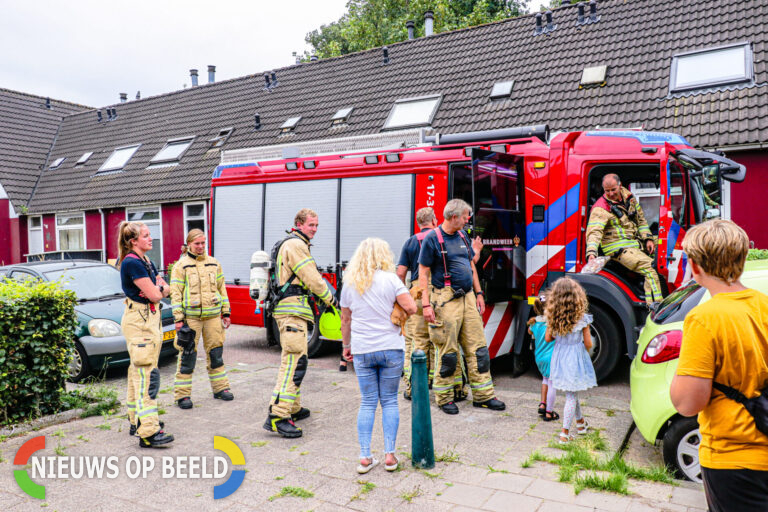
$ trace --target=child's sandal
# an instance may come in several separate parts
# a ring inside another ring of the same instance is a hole
[[[546,403],[544,402],[540,402],[538,408],[538,413],[540,416],[544,416],[546,413]]]
[[[559,414],[555,411],[546,411],[544,416],[543,417],[543,421],[547,422],[554,421],[560,419],[560,418]]]
[[[561,445],[565,445],[575,439],[572,433],[566,434],[561,432],[559,435],[559,444]]]
[[[581,435],[585,435],[588,433],[589,425],[585,419],[581,424],[577,422],[576,424],[577,430],[577,434]]]

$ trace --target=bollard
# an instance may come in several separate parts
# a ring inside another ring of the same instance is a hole
[[[412,447],[411,460],[414,467],[425,469],[434,468],[435,462],[429,394],[427,368],[427,359],[423,350],[415,350],[412,355],[411,368],[412,421]]]

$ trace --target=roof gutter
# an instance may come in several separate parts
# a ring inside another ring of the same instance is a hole
[[[704,147],[704,150],[709,151],[715,150],[730,151],[746,151],[755,150],[768,149],[768,143],[757,143],[753,144],[742,144],[722,146]]]

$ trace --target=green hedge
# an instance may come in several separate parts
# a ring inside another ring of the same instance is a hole
[[[749,249],[747,260],[761,260],[768,259],[768,249]]]
[[[74,345],[74,333],[78,322],[73,308],[77,300],[74,292],[61,289],[57,283],[41,282],[20,283],[12,280],[0,281],[0,423],[11,424],[59,411],[61,407],[61,398],[64,391],[68,365]]]

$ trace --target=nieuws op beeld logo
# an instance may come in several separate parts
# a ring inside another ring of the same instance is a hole
[[[37,436],[24,443],[17,452],[14,458],[14,465],[31,466],[31,473],[26,469],[14,469],[14,477],[20,488],[29,496],[39,499],[46,499],[46,487],[35,482],[32,478],[49,479],[67,479],[100,478],[115,479],[122,473],[131,479],[146,478],[156,470],[156,459],[149,456],[131,456],[121,462],[118,456],[39,456],[31,457],[35,452],[46,449],[45,436]],[[199,479],[216,479],[225,477],[230,466],[245,466],[244,454],[235,443],[226,437],[214,436],[214,449],[224,452],[228,458],[217,456],[210,458],[203,456],[161,456],[158,470],[160,478]],[[246,469],[232,469],[227,480],[213,488],[213,499],[222,499],[232,494],[243,484]]]

